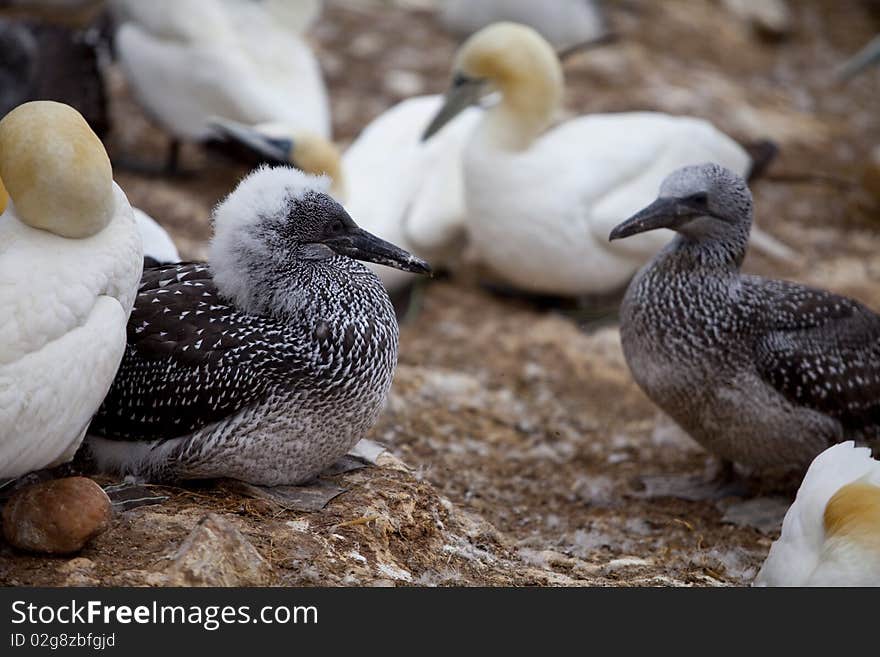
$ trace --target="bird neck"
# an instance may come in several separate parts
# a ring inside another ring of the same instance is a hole
[[[723,237],[699,236],[681,233],[664,249],[666,257],[685,265],[687,269],[704,271],[708,270],[726,273],[739,272],[746,254],[748,239],[748,231],[735,231]]]
[[[558,66],[558,62],[552,62],[543,66],[539,65],[540,59],[530,68],[505,77],[496,83],[501,94],[501,101],[486,113],[485,126],[494,144],[508,150],[525,150],[549,126],[561,102],[563,85],[561,71]]]
[[[359,262],[343,256],[334,256],[321,260],[299,260],[293,263],[265,264],[249,267],[247,284],[238,286],[232,295],[224,289],[222,278],[215,273],[215,281],[221,294],[236,306],[249,314],[275,317],[284,321],[300,321],[304,318],[315,317],[320,318],[338,316],[344,314],[356,298],[363,296],[371,298],[384,290],[377,277]]]

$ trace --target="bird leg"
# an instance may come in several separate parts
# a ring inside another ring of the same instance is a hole
[[[172,137],[169,143],[168,152],[164,170],[165,175],[172,176],[177,175],[179,172],[181,141],[176,137]]]

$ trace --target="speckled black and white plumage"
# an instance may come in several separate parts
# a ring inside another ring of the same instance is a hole
[[[398,327],[391,303],[379,279],[359,262],[314,245],[321,232],[339,229],[322,225],[321,216],[343,210],[324,193],[326,184],[289,169],[263,170],[263,181],[245,181],[216,212],[210,264],[182,263],[146,269],[128,328],[128,347],[114,384],[90,427],[89,447],[101,468],[153,480],[232,477],[263,485],[292,484],[308,480],[348,451],[376,421],[390,386],[397,359]],[[301,177],[319,188],[315,190],[295,185]]]
[[[752,196],[739,176],[714,164],[678,170],[663,183],[661,199],[691,199],[716,216],[669,218],[680,235],[633,279],[621,308],[621,337],[626,359],[637,382],[649,397],[707,449],[727,460],[759,468],[788,465],[804,466],[829,445],[847,438],[875,441],[880,435],[880,317],[863,305],[838,295],[793,283],[740,274],[752,218]]]

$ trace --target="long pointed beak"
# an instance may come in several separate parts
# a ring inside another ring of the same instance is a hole
[[[235,121],[212,116],[209,120],[208,125],[220,139],[234,142],[253,153],[258,159],[273,163],[284,164],[290,164],[292,155],[294,151],[294,143],[292,139],[280,137],[276,138],[263,134],[251,126]]]
[[[839,81],[845,81],[851,79],[870,67],[880,64],[880,34],[873,39],[857,53],[836,69],[834,76]]]
[[[328,241],[324,243],[337,253],[359,260],[379,264],[414,273],[431,275],[432,271],[430,266],[427,262],[396,246],[356,226],[341,236]]]
[[[614,228],[609,235],[609,241],[620,239],[661,228],[673,228],[681,223],[681,219],[691,218],[695,213],[678,199],[669,197],[661,197]]]
[[[466,108],[479,103],[483,90],[483,81],[475,79],[467,79],[451,86],[446,92],[443,105],[428,126],[421,137],[421,141],[426,141]]]

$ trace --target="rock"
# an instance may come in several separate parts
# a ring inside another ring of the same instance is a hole
[[[89,540],[105,531],[109,527],[112,516],[111,503],[105,492],[93,480],[82,477],[71,477],[42,482],[16,491],[10,498],[3,510],[3,532],[6,539],[13,546],[24,550],[53,554],[67,554],[79,551]]]
[[[59,566],[58,571],[59,575],[64,576],[63,586],[97,586],[100,582],[95,576],[95,562],[89,559],[81,557],[77,557]]]
[[[165,573],[164,584],[171,586],[266,586],[272,584],[274,580],[272,569],[252,544],[228,521],[215,513],[208,513],[199,522],[182,544]]]

